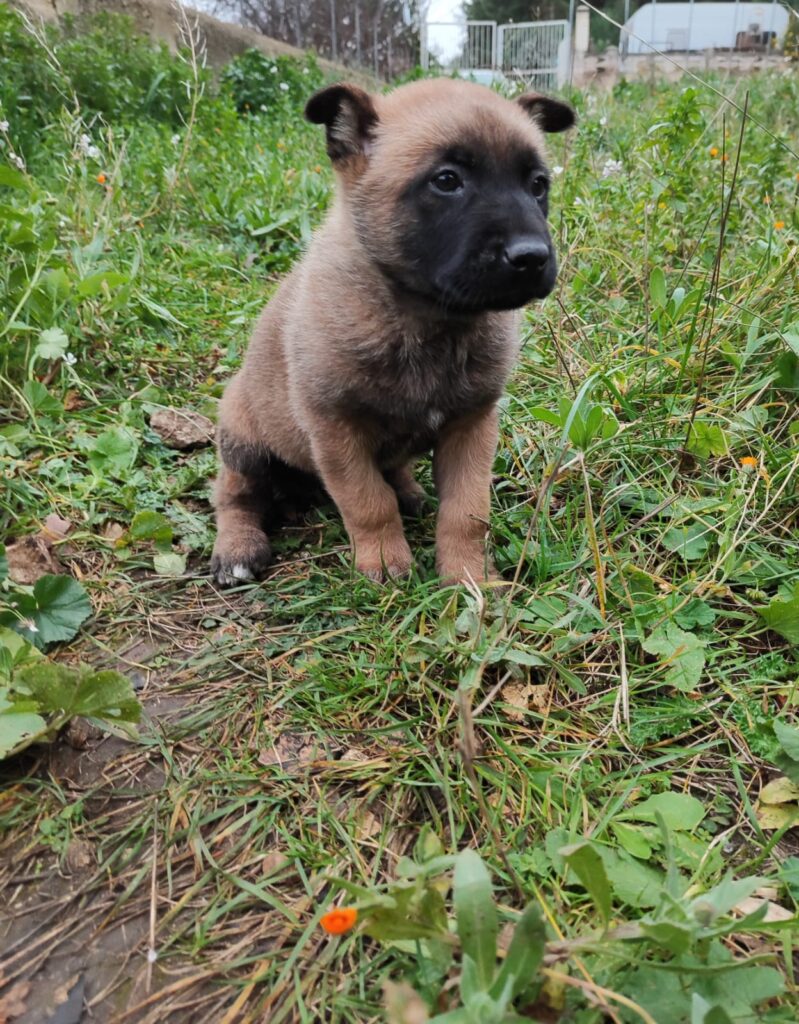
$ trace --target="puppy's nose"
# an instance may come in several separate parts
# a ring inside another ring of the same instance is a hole
[[[550,257],[550,250],[546,242],[534,237],[521,237],[508,242],[504,248],[504,257],[513,269],[521,271],[532,270],[541,270],[546,264]]]

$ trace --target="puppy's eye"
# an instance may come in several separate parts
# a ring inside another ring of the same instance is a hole
[[[546,176],[542,174],[535,174],[531,181],[531,193],[536,200],[540,200],[546,197],[549,186],[549,182]]]
[[[463,181],[457,173],[451,170],[445,170],[436,174],[431,180],[432,186],[438,191],[444,193],[454,193],[463,187]]]

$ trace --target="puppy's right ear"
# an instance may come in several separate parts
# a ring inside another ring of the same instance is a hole
[[[326,125],[327,151],[334,164],[358,156],[365,156],[368,152],[373,130],[378,120],[372,97],[358,86],[347,84],[337,84],[324,89],[314,94],[306,105],[305,116],[312,123]]]

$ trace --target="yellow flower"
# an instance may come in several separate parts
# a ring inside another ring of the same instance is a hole
[[[711,147],[709,151],[709,155],[714,158],[718,156],[719,152],[718,148],[714,146],[715,147]]]
[[[106,175],[102,172],[97,174],[96,178],[97,182],[101,184],[105,184],[106,180]]]
[[[667,204],[665,202],[661,201],[658,204],[658,208],[662,210],[666,209],[667,208]]]
[[[785,222],[781,220],[775,221],[773,226],[776,231],[782,231],[785,227]]]
[[[740,459],[740,464],[742,468],[747,469],[752,469],[757,467],[758,463],[757,458],[750,456],[745,456]]]
[[[285,150],[286,148],[286,144],[281,140],[279,140],[276,144],[277,148],[280,150]]]

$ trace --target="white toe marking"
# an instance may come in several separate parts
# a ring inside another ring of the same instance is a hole
[[[254,578],[252,573],[244,564],[235,564],[232,568],[231,572],[234,579],[243,580],[251,580]]]

